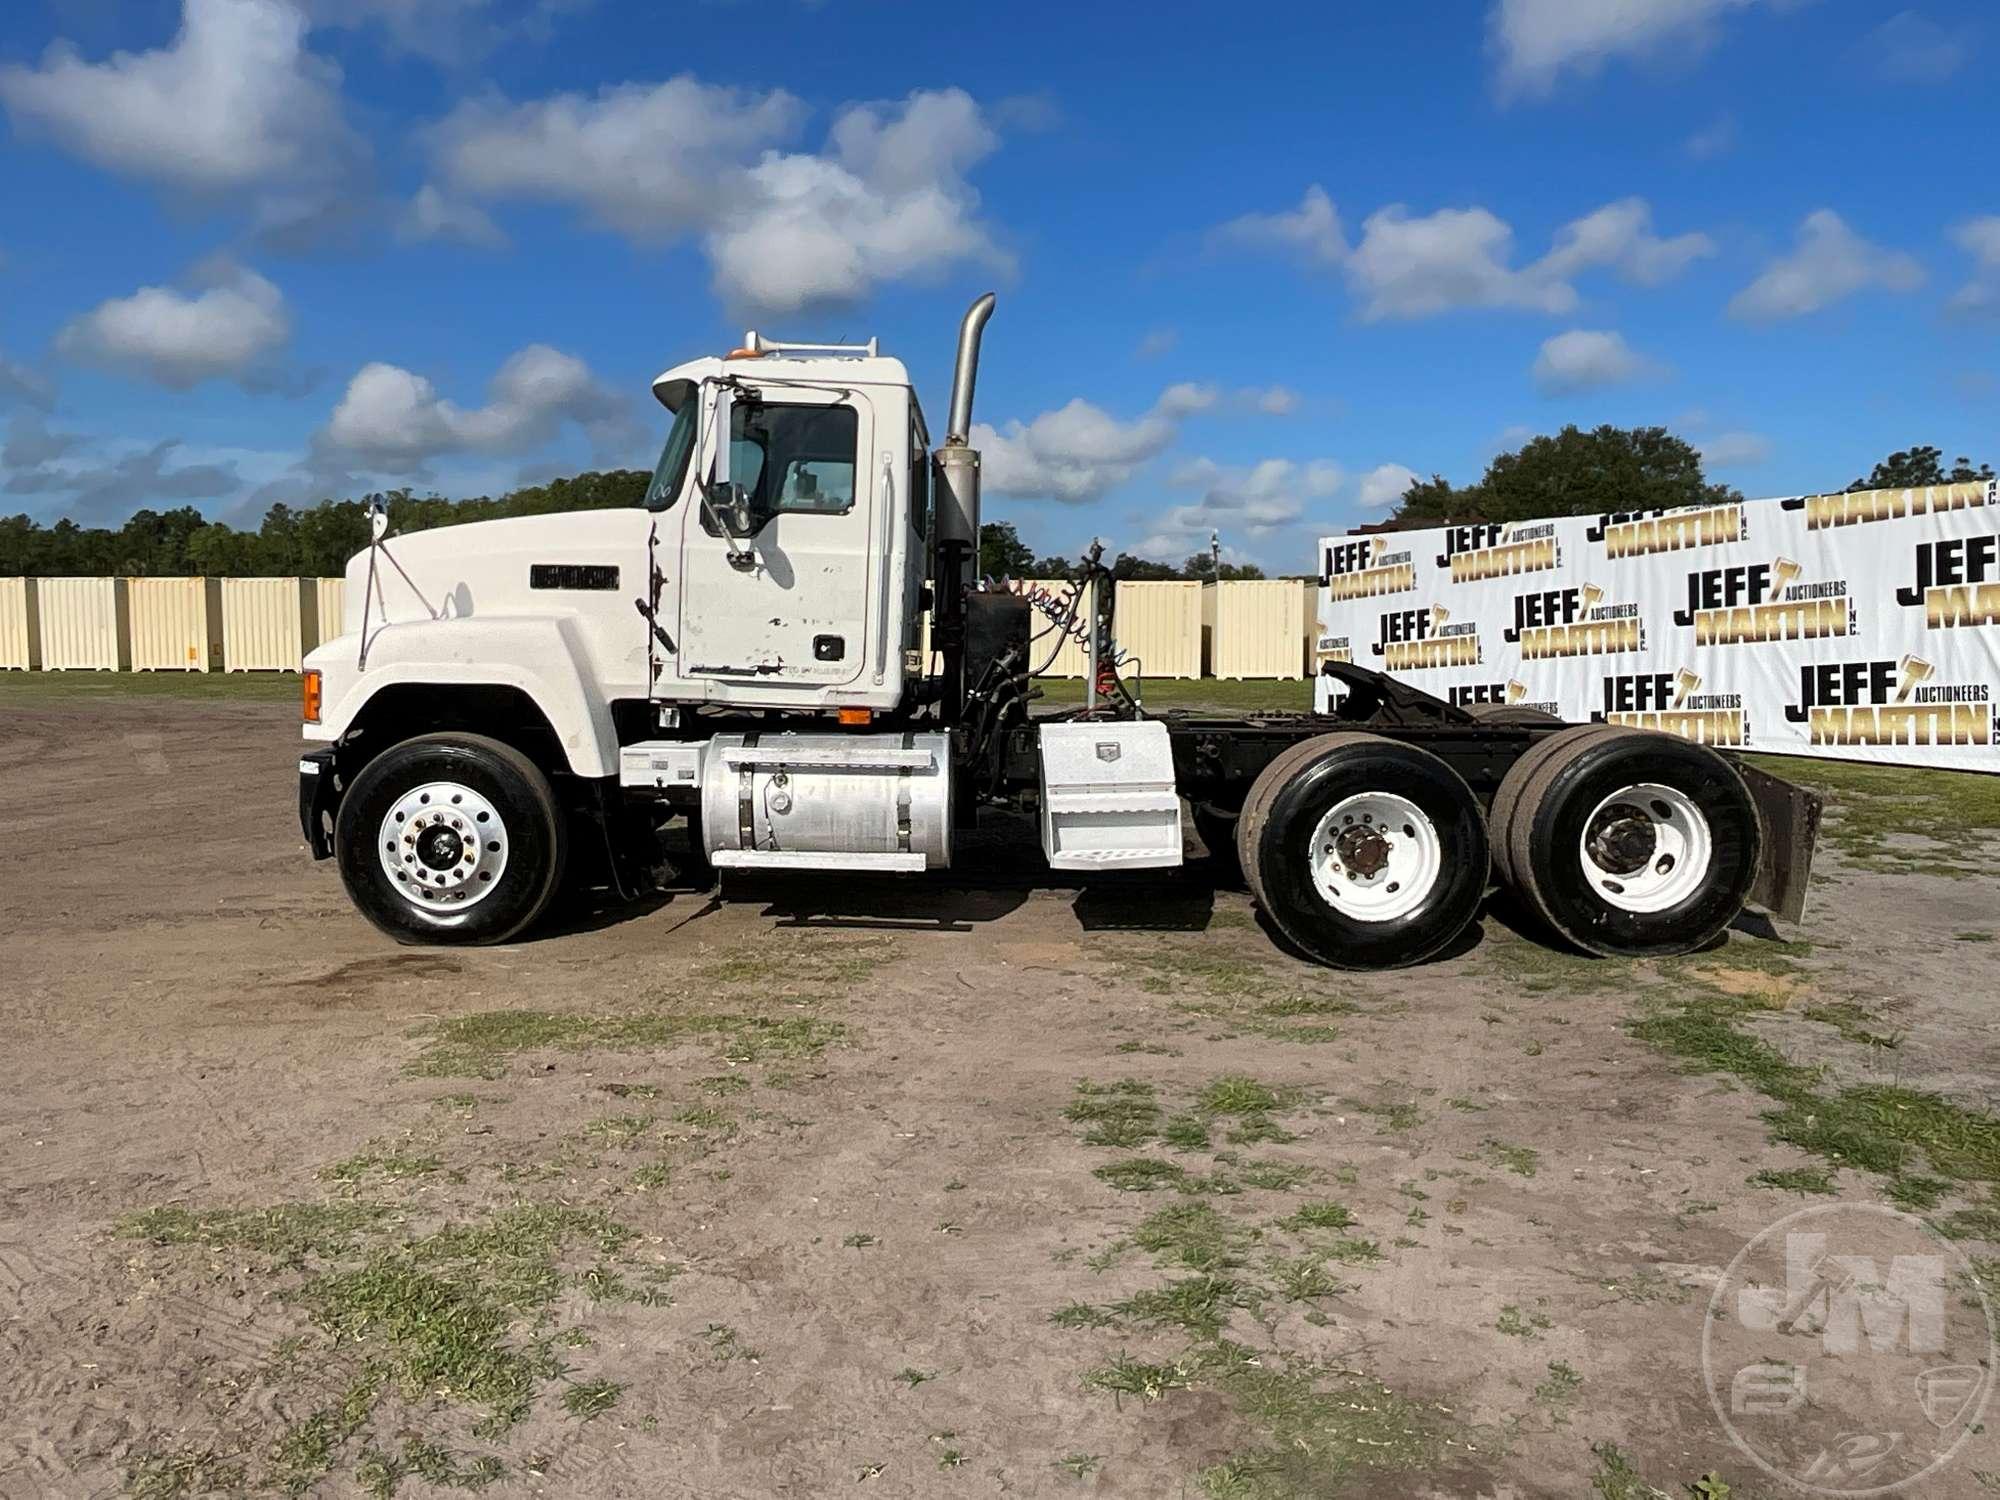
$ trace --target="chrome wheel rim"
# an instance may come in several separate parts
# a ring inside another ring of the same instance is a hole
[[[462,784],[440,780],[414,787],[398,798],[383,819],[377,837],[378,856],[393,888],[413,905],[427,912],[442,914],[462,911],[484,899],[497,885],[508,861],[510,839],[500,812],[484,795]]]
[[[1310,850],[1312,879],[1321,897],[1343,915],[1360,922],[1387,922],[1409,915],[1426,901],[1442,872],[1442,842],[1431,819],[1411,800],[1392,793],[1368,792],[1346,798],[1327,811],[1315,828]]]

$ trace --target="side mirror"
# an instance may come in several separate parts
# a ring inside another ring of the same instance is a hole
[[[726,387],[718,387],[715,394],[709,448],[712,459],[709,476],[720,494],[726,489],[731,478],[731,457],[733,418],[736,401],[734,392]]]

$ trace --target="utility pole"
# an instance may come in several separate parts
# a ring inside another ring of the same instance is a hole
[[[1220,545],[1219,530],[1212,530],[1210,545],[1213,581],[1220,582]]]

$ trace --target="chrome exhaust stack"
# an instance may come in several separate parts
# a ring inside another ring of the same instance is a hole
[[[976,299],[962,319],[957,348],[945,441],[947,445],[963,445],[968,441],[981,340],[984,327],[995,307],[996,295],[990,292]]]
[[[980,456],[968,443],[981,337],[997,299],[990,291],[973,302],[961,322],[945,439],[936,452],[934,481],[937,566],[933,579],[942,587],[951,584],[968,588],[976,578],[980,514]]]
[[[956,723],[963,704],[967,598],[979,579],[980,495],[980,453],[968,444],[982,330],[993,312],[997,297],[990,292],[973,301],[961,322],[945,438],[933,457],[932,486],[934,513],[931,566],[933,593],[933,644],[943,657],[942,707],[946,723]]]

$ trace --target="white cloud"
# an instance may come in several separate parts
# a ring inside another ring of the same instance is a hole
[[[1395,503],[1419,477],[1415,471],[1397,463],[1383,463],[1359,476],[1355,504],[1362,509],[1382,508]]]
[[[1329,268],[1343,264],[1349,252],[1338,213],[1324,187],[1314,183],[1306,189],[1298,209],[1285,212],[1243,215],[1211,231],[1210,245],[1220,248],[1238,247],[1281,251],[1314,268]]]
[[[783,313],[814,305],[857,301],[881,282],[931,275],[957,262],[1005,267],[1009,259],[994,246],[991,229],[976,218],[977,199],[964,174],[999,144],[970,97],[956,89],[912,94],[896,114],[874,105],[850,107],[833,122],[828,155],[769,154],[747,174],[747,189],[706,238],[719,294],[734,305]]]
[[[1600,267],[1611,270],[1626,281],[1645,286],[1659,285],[1679,274],[1694,260],[1715,254],[1715,243],[1704,233],[1687,233],[1667,240],[1653,234],[1650,207],[1643,198],[1633,197],[1613,202],[1564,226],[1557,234],[1552,249],[1534,269],[1539,274],[1565,280],[1584,270]]]
[[[1953,230],[1952,239],[1974,259],[1973,277],[1954,293],[1945,306],[1948,313],[1968,318],[1987,317],[2000,313],[2000,215],[1985,215],[1962,223]]]
[[[1151,410],[1134,421],[1122,422],[1081,397],[1026,422],[1011,421],[999,429],[975,422],[971,442],[981,451],[983,486],[988,493],[1026,498],[1049,498],[1072,504],[1088,503],[1102,497],[1171,445],[1185,416],[1216,403],[1214,389],[1189,383],[1168,387]]]
[[[435,173],[454,200],[520,198],[570,204],[598,223],[642,243],[664,243],[699,234],[723,297],[745,309],[781,312],[860,298],[884,281],[928,275],[963,261],[1005,266],[966,175],[999,144],[975,101],[961,90],[916,91],[898,104],[852,104],[834,117],[824,150],[816,154],[777,150],[801,126],[805,107],[783,90],[762,93],[711,86],[685,75],[654,85],[630,84],[516,104],[495,98],[462,104],[428,133]]]
[[[1735,149],[1739,138],[1739,126],[1734,116],[1726,112],[1717,117],[1708,125],[1690,135],[1684,143],[1683,150],[1690,159],[1697,161],[1708,161],[1727,155]]]
[[[263,362],[290,338],[290,317],[279,289],[257,273],[227,260],[215,260],[197,269],[193,281],[200,289],[191,293],[164,287],[145,287],[127,297],[110,299],[64,326],[55,346],[66,358],[135,375],[175,390],[185,390],[212,378],[256,382],[267,374]]]
[[[1507,95],[1540,95],[1548,93],[1565,70],[1592,77],[1614,58],[1660,56],[1672,51],[1682,55],[1704,48],[1718,17],[1753,4],[1756,0],[1497,0],[1489,14],[1489,35],[1500,62],[1500,88]]]
[[[1769,438],[1761,434],[1748,431],[1725,431],[1701,440],[1696,444],[1706,470],[1740,469],[1758,466],[1768,461],[1772,453],[1772,444]]]
[[[510,27],[494,16],[490,0],[306,0],[315,26],[356,28],[378,24],[393,50],[425,56],[447,63],[468,61],[485,53],[509,31],[524,29],[518,25]]]
[[[40,468],[63,456],[84,441],[79,434],[53,432],[39,411],[18,411],[10,420],[4,444],[0,444],[0,464],[11,470]]]
[[[3,487],[7,494],[62,495],[60,507],[64,515],[90,523],[128,515],[148,502],[213,500],[236,491],[242,480],[232,465],[203,463],[172,466],[169,459],[182,444],[172,439],[116,456],[102,456],[60,466],[47,460],[65,455],[75,442],[64,435],[50,435],[59,446],[43,445],[45,460],[36,466],[13,469]]]
[[[1872,29],[1860,48],[1884,81],[1900,84],[1940,83],[1961,69],[1972,53],[1969,32],[1948,30],[1913,10],[1904,10]]]
[[[67,150],[101,167],[203,199],[256,193],[266,221],[296,220],[324,210],[331,188],[348,176],[367,149],[342,116],[337,65],[306,52],[306,16],[287,0],[185,0],[181,29],[167,47],[141,53],[117,52],[104,62],[90,63],[66,42],[52,44],[38,67],[0,66],[0,98],[19,129],[43,132]]]
[[[1248,466],[1227,465],[1199,456],[1179,466],[1167,481],[1174,488],[1199,492],[1196,499],[1149,518],[1157,529],[1132,549],[1139,555],[1177,562],[1197,550],[1206,550],[1212,531],[1230,539],[1264,539],[1302,522],[1308,502],[1329,500],[1339,492],[1346,478],[1340,466],[1330,460],[1299,461],[1272,457]],[[1241,550],[1225,545],[1225,555],[1236,562],[1246,560]]]
[[[1316,185],[1296,212],[1242,217],[1215,230],[1210,243],[1291,253],[1315,268],[1342,267],[1364,320],[1426,317],[1461,308],[1518,308],[1556,314],[1572,311],[1580,300],[1572,280],[1582,273],[1603,270],[1640,285],[1660,285],[1716,249],[1709,236],[1695,232],[1665,239],[1654,232],[1650,205],[1638,196],[1615,201],[1563,226],[1541,260],[1516,267],[1511,226],[1483,207],[1447,208],[1416,217],[1402,204],[1387,205],[1364,220],[1359,244],[1348,249],[1331,203]]]
[[[1511,268],[1512,232],[1507,224],[1483,208],[1442,210],[1414,219],[1403,205],[1390,205],[1365,220],[1362,239],[1348,262],[1349,278],[1362,301],[1361,316],[1367,320],[1426,317],[1459,308],[1521,308],[1562,314],[1576,307],[1577,293],[1565,282],[1530,269]]]
[[[40,372],[5,355],[0,352],[0,400],[19,400],[31,406],[45,409],[54,403],[54,384]]]
[[[1629,347],[1622,335],[1616,332],[1577,329],[1554,336],[1543,343],[1531,371],[1536,384],[1544,395],[1576,394],[1634,381],[1656,373],[1658,367]]]
[[[1729,315],[1750,322],[1770,322],[1809,314],[1871,287],[1906,293],[1921,284],[1924,272],[1912,256],[1880,249],[1854,233],[1835,212],[1824,208],[1807,216],[1800,225],[1794,250],[1772,261],[1759,276],[1728,303]]]
[[[1179,342],[1179,331],[1172,327],[1161,327],[1149,331],[1142,337],[1135,351],[1135,357],[1143,361],[1158,358],[1172,351]]]
[[[783,90],[762,94],[701,83],[689,74],[654,85],[628,84],[603,87],[594,94],[564,93],[518,105],[496,96],[462,103],[426,133],[435,172],[461,197],[510,198],[570,204],[595,221],[641,242],[664,242],[710,223],[717,197],[756,154],[797,130],[805,106]]]
[[[516,352],[502,366],[489,385],[487,405],[466,409],[441,396],[429,379],[383,361],[368,364],[356,373],[325,427],[313,437],[315,455],[323,462],[345,463],[376,474],[419,474],[436,458],[455,453],[520,454],[551,441],[567,423],[574,423],[598,442],[621,440],[630,420],[625,400],[599,382],[582,360],[539,343]]]
[[[1301,403],[1301,398],[1297,392],[1285,386],[1275,384],[1265,388],[1249,388],[1242,393],[1258,411],[1268,415],[1285,416],[1296,412]]]
[[[431,184],[424,184],[406,207],[398,226],[398,236],[410,243],[437,240],[490,249],[504,248],[508,242],[507,236],[484,210],[474,204],[452,199]]]

